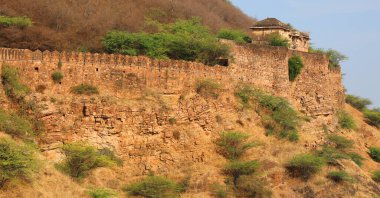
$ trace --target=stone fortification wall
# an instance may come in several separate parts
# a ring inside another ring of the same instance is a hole
[[[177,93],[187,88],[194,87],[194,83],[199,79],[212,78],[221,82],[228,87],[240,81],[252,84],[267,91],[287,98],[295,107],[309,115],[331,115],[338,108],[342,107],[344,96],[341,80],[341,70],[329,70],[328,65],[328,59],[324,55],[299,52],[280,47],[274,47],[251,45],[237,45],[231,44],[233,55],[232,63],[228,67],[218,66],[210,67],[200,63],[171,60],[158,60],[140,56],[136,57],[110,54],[93,54],[89,53],[36,51],[0,48],[0,61],[18,67],[24,80],[30,86],[35,89],[42,85],[58,93],[66,93],[70,91],[71,87],[83,83],[96,85],[103,92],[111,92],[121,96],[129,92],[133,88],[144,86],[166,94]],[[296,54],[301,56],[305,66],[295,82],[290,82],[288,78],[288,59]],[[51,80],[51,74],[59,69],[64,75],[64,79],[58,85]]]

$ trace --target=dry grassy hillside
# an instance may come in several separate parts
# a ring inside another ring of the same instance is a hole
[[[177,18],[183,18],[187,19],[195,16],[203,19],[204,24],[208,25],[212,30],[216,31],[224,27],[231,27],[245,30],[254,20],[247,16],[238,9],[224,0],[141,0],[137,1],[133,0],[61,0],[57,1],[45,0],[0,0],[0,14],[5,14],[11,16],[29,16],[34,22],[32,27],[23,29],[2,27],[0,29],[0,46],[6,47],[35,49],[46,50],[59,50],[66,49],[70,50],[85,49],[93,51],[97,51],[101,50],[100,40],[108,30],[117,29],[131,31],[138,31],[143,28],[145,17],[153,18],[165,22],[170,22]]]

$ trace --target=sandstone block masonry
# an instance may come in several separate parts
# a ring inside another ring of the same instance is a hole
[[[332,70],[328,68],[328,59],[325,55],[293,51],[282,47],[276,47],[253,45],[239,45],[231,44],[233,57],[229,66],[207,66],[200,63],[172,60],[158,60],[140,56],[128,56],[113,54],[91,54],[93,53],[35,51],[16,49],[0,48],[0,61],[18,68],[23,79],[33,90],[42,85],[48,89],[60,93],[69,93],[71,87],[83,83],[93,84],[103,92],[109,92],[113,94],[122,96],[129,92],[130,88],[143,86],[151,88],[165,94],[179,93],[185,89],[193,87],[195,82],[200,79],[209,78],[215,79],[230,88],[240,82],[248,83],[272,93],[286,98],[299,110],[311,116],[330,115],[344,104],[344,94],[341,79],[341,73],[340,69]],[[290,82],[288,76],[288,59],[296,54],[300,56],[305,64],[301,73],[294,82]],[[64,79],[58,85],[51,80],[51,74],[58,69],[64,74]]]

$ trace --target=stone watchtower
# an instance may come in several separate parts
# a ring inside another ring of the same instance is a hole
[[[309,33],[301,32],[293,28],[290,24],[286,24],[274,18],[269,18],[259,21],[249,28],[252,30],[252,39],[254,44],[258,44],[263,45],[268,44],[268,35],[275,33],[280,35],[285,38],[289,40],[290,46],[289,48],[295,50],[299,51],[308,52],[309,46]]]

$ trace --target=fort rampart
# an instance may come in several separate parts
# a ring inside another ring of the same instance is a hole
[[[69,92],[71,87],[83,83],[93,84],[99,88],[101,92],[112,92],[118,94],[128,92],[134,87],[142,85],[167,94],[177,93],[184,89],[194,87],[194,83],[199,79],[210,78],[217,80],[229,88],[239,82],[249,83],[267,91],[285,97],[298,109],[309,115],[315,116],[322,115],[332,115],[336,109],[342,107],[344,100],[344,94],[341,79],[341,73],[339,69],[329,69],[327,56],[322,55],[295,51],[280,47],[275,47],[252,45],[237,45],[231,44],[233,58],[231,58],[229,66],[207,66],[200,63],[172,60],[160,60],[139,56],[129,56],[110,54],[96,54],[91,53],[35,51],[16,49],[0,48],[0,61],[18,67],[23,80],[33,89],[43,85],[56,92]],[[301,73],[294,82],[289,82],[288,71],[288,59],[296,54],[302,57],[304,67]],[[51,74],[59,69],[64,75],[64,79],[58,85],[51,80]]]

